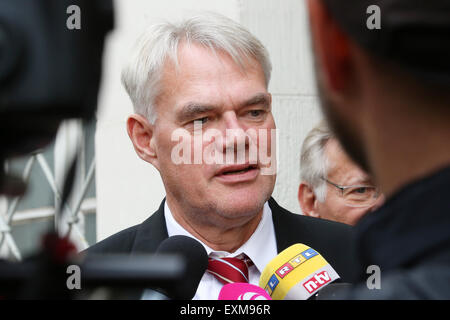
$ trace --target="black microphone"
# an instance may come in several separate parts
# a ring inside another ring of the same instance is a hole
[[[353,287],[353,285],[349,283],[340,282],[336,282],[329,285],[318,291],[316,295],[315,296],[315,300],[340,300],[344,298],[347,291]]]
[[[177,235],[168,238],[161,243],[156,252],[156,255],[168,255],[166,254],[179,255],[185,262],[185,276],[182,281],[155,289],[170,299],[181,300],[189,300],[193,298],[197,290],[199,283],[207,268],[208,264],[208,255],[202,244],[196,240],[187,236]]]

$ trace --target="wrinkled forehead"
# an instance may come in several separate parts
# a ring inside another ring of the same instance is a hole
[[[171,49],[168,53],[166,59],[166,63],[173,67],[175,71],[179,71],[179,67],[183,62],[183,58],[190,55],[196,55],[200,52],[204,53],[204,54],[219,60],[219,61],[223,59],[232,60],[236,66],[240,68],[244,72],[249,67],[257,66],[262,68],[256,57],[243,52],[243,51],[236,48],[228,48],[227,50],[213,46],[193,41],[189,41],[184,39],[179,42],[179,44]],[[200,59],[199,63],[204,63]]]
[[[176,61],[169,57],[165,63],[162,72],[159,94],[156,99],[156,105],[160,104],[169,100],[173,101],[176,96],[183,100],[197,99],[199,103],[205,103],[210,101],[201,101],[202,99],[221,100],[217,95],[221,90],[237,93],[241,90],[243,94],[252,95],[256,93],[267,92],[267,87],[263,70],[261,66],[257,60],[252,58],[243,58],[240,64],[231,55],[223,51],[192,43],[179,46]],[[251,97],[245,96],[241,99],[247,99]],[[171,107],[177,107],[178,103],[174,106],[172,102]]]
[[[235,71],[245,75],[249,72],[256,70],[262,74],[266,83],[266,87],[268,86],[262,66],[255,57],[249,56],[241,52],[237,51],[228,52],[222,49],[193,42],[181,41],[179,45],[167,55],[164,62],[162,72],[162,76],[166,78],[175,76],[178,77],[184,73],[194,71],[211,70],[211,65],[231,68]]]
[[[351,159],[343,149],[339,143],[336,138],[331,138],[325,146],[325,150],[328,172],[328,177],[333,178],[340,179],[335,183],[350,185],[350,184],[367,183],[371,182],[370,176],[364,171],[354,162]]]

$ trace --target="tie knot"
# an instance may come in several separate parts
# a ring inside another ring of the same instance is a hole
[[[209,258],[209,261],[207,271],[208,272],[213,275],[223,284],[239,282],[249,283],[249,275],[248,268],[253,264],[250,258],[244,255],[243,257],[225,258]]]

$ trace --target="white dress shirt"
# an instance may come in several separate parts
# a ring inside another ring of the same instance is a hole
[[[221,251],[215,251],[184,229],[174,218],[168,206],[166,200],[164,210],[165,219],[169,237],[176,235],[184,235],[195,239],[203,245],[209,257],[235,257],[244,253],[253,261],[254,265],[249,268],[249,281],[251,284],[258,285],[260,276],[265,267],[277,254],[276,240],[272,217],[272,213],[267,201],[264,205],[262,217],[255,231],[245,244],[232,253]],[[215,277],[206,271],[200,282],[193,300],[217,300],[219,293],[223,286]]]

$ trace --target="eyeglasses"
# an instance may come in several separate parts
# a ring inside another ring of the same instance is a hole
[[[325,178],[321,179],[340,190],[341,198],[342,196],[347,206],[356,207],[369,207],[375,204],[380,195],[378,187],[370,185],[356,185],[342,186],[334,183]]]

